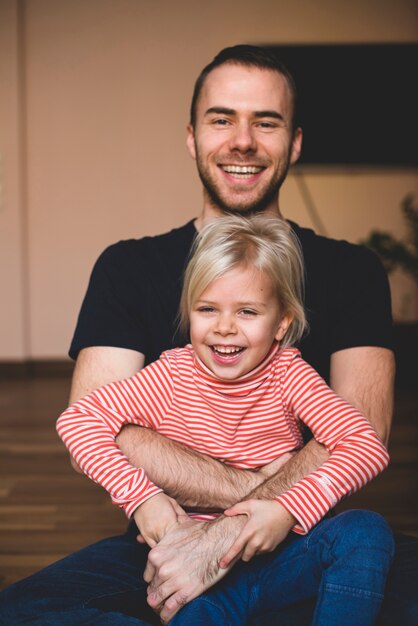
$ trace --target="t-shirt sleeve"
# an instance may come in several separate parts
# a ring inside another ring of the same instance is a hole
[[[352,246],[347,243],[347,250],[341,253],[341,261],[332,300],[332,322],[331,353],[351,347],[366,346],[382,347],[392,349],[393,345],[392,334],[392,322],[390,290],[386,271],[377,255],[363,246]],[[345,253],[350,250],[349,254]]]
[[[146,349],[146,329],[142,318],[139,304],[141,295],[137,282],[133,283],[134,276],[129,252],[131,243],[127,241],[118,243],[109,247],[100,255],[93,268],[86,293],[81,308],[69,352],[71,358],[75,359],[81,349],[92,346],[111,346],[130,349],[144,353]],[[139,272],[145,272],[144,268],[136,265],[134,271]]]

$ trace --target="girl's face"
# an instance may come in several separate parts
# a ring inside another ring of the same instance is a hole
[[[225,380],[233,380],[253,370],[266,356],[275,340],[281,341],[291,321],[291,316],[282,315],[269,278],[263,273],[248,267],[236,267],[211,283],[194,304],[190,313],[190,332],[192,345],[198,357],[218,378]]]

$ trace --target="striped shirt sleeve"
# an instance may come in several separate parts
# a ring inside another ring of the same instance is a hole
[[[283,393],[287,409],[310,428],[316,440],[326,447],[331,456],[319,469],[311,473],[291,488],[275,498],[299,521],[293,530],[302,534],[307,532],[338,502],[345,496],[358,490],[387,467],[389,460],[387,451],[374,429],[365,417],[331,390],[315,370],[299,357],[295,357],[291,362],[283,378]]]
[[[82,470],[89,478],[101,485],[108,491],[114,503],[125,510],[129,518],[137,507],[149,498],[162,490],[148,479],[143,469],[133,467],[115,442],[115,438],[125,424],[133,424],[154,429],[161,423],[171,402],[172,392],[172,384],[168,359],[161,358],[130,378],[107,385],[95,391],[68,408],[57,420],[57,432]]]

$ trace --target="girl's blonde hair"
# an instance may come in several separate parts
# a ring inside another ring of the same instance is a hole
[[[186,333],[189,326],[189,315],[194,304],[209,285],[229,271],[239,266],[250,267],[264,273],[270,280],[273,291],[277,297],[282,315],[290,315],[292,320],[282,341],[283,346],[295,344],[301,339],[307,326],[303,303],[304,275],[304,268],[300,244],[287,222],[280,218],[258,214],[250,217],[230,216],[217,218],[205,226],[198,235],[192,249],[192,255],[186,269],[180,303],[180,326]]]

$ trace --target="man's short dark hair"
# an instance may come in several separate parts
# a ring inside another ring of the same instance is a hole
[[[264,48],[251,45],[241,44],[222,49],[206,67],[202,70],[195,83],[191,104],[190,115],[190,124],[195,128],[197,103],[204,83],[208,75],[216,68],[227,63],[239,65],[246,67],[253,67],[275,71],[282,75],[286,80],[289,86],[291,93],[293,109],[292,118],[292,128],[294,131],[297,126],[296,119],[297,119],[296,106],[297,95],[295,82],[292,75],[283,63],[276,59],[274,55]]]

